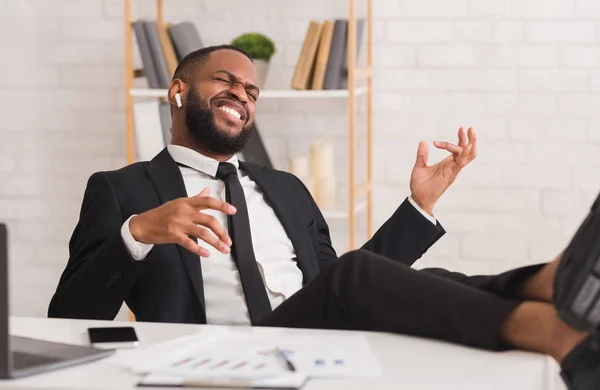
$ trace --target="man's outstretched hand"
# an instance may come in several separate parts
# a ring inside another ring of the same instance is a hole
[[[410,183],[410,189],[413,200],[427,213],[432,214],[434,205],[445,191],[454,181],[462,169],[476,157],[477,153],[476,136],[473,129],[469,128],[466,136],[464,129],[461,127],[458,132],[458,145],[437,141],[433,143],[437,148],[449,151],[451,155],[434,165],[428,166],[427,161],[429,155],[429,151],[427,143],[423,141],[419,143],[416,161],[415,165],[411,174]]]

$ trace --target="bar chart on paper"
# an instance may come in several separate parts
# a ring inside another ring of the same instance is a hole
[[[281,375],[289,373],[289,370],[285,363],[276,353],[274,347],[258,343],[251,340],[231,339],[224,338],[201,344],[196,347],[192,345],[179,351],[158,366],[154,367],[153,372],[159,372],[165,374],[180,375],[186,377],[218,377],[252,379],[256,379]]]
[[[163,356],[147,369],[154,374],[172,375],[188,378],[220,378],[252,380],[288,375],[295,372],[312,377],[376,377],[383,373],[379,362],[372,353],[365,337],[356,335],[328,337],[320,336],[283,336],[275,338],[264,338],[255,336],[220,335],[209,340],[191,341]]]

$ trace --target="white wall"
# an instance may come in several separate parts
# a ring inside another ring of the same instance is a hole
[[[449,232],[418,264],[448,267],[470,273],[500,271],[517,265],[550,260],[568,240],[600,186],[597,173],[600,165],[600,23],[600,2],[589,0],[376,0],[374,29],[375,221],[378,227],[408,193],[407,184],[419,140],[455,140],[458,125],[475,126],[479,137],[479,157],[467,168],[439,204],[435,213]],[[68,257],[68,239],[75,224],[86,180],[93,171],[117,168],[125,163],[124,139],[123,42],[122,0],[0,0],[0,175],[0,219],[9,223],[11,231],[12,302],[14,314],[42,316]],[[256,29],[274,38],[278,47],[268,79],[269,88],[288,87],[309,19],[347,17],[346,0],[259,0],[249,1],[168,0],[165,10],[168,21],[194,20],[206,45],[229,42],[238,33]],[[341,187],[346,180],[347,145],[344,136],[347,115],[344,101],[261,101],[258,122],[277,165],[286,170],[288,156],[307,153],[309,143],[318,136],[335,138]],[[154,0],[136,0],[135,16],[154,17]],[[345,249],[343,222],[333,221],[338,250]],[[432,162],[442,157],[441,153],[432,153]]]

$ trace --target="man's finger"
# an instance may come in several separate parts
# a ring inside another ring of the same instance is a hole
[[[189,228],[189,234],[192,236],[200,239],[213,247],[223,253],[226,254],[230,253],[231,248],[208,229],[201,226],[195,224],[191,224]]]
[[[207,214],[199,212],[194,212],[190,215],[190,219],[194,224],[196,226],[201,225],[211,230],[225,246],[230,246],[232,243],[231,239],[228,233],[222,225],[218,222],[216,218]],[[215,247],[220,250],[216,245]]]
[[[460,147],[464,147],[466,144],[466,137],[465,132],[463,127],[460,127],[458,131],[458,140],[459,138],[458,146]]]
[[[473,146],[471,152],[471,153],[474,159],[477,155],[477,141],[475,131],[471,126],[468,131],[469,144],[472,144]]]
[[[189,251],[199,256],[204,257],[210,257],[210,252],[204,248],[200,246],[193,240],[184,234],[177,237],[177,243]]]
[[[426,167],[429,153],[429,149],[427,143],[423,141],[421,141],[418,146],[417,155],[415,165],[415,167]]]
[[[471,161],[472,160],[470,157],[472,150],[473,146],[474,145],[470,143],[465,146],[464,151],[459,157],[457,160],[457,164],[458,164],[460,168],[462,168],[467,165],[467,163]]]
[[[198,197],[205,197],[210,196],[210,188],[206,187],[201,192],[196,195]]]
[[[215,198],[209,197],[194,197],[189,199],[189,203],[191,206],[200,210],[205,209],[210,209],[214,210],[221,211],[226,214],[232,215],[236,212],[236,208],[232,205],[228,203]]]
[[[453,154],[460,154],[463,152],[463,148],[445,141],[434,141],[434,145],[438,148],[441,149],[446,150]]]

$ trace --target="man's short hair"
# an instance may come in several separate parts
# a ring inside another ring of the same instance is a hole
[[[220,50],[232,50],[237,51],[243,54],[252,61],[252,58],[248,52],[238,47],[224,44],[224,45],[209,46],[190,53],[184,57],[178,65],[174,73],[173,79],[180,79],[188,84],[192,80],[193,76],[207,61],[211,53]]]

